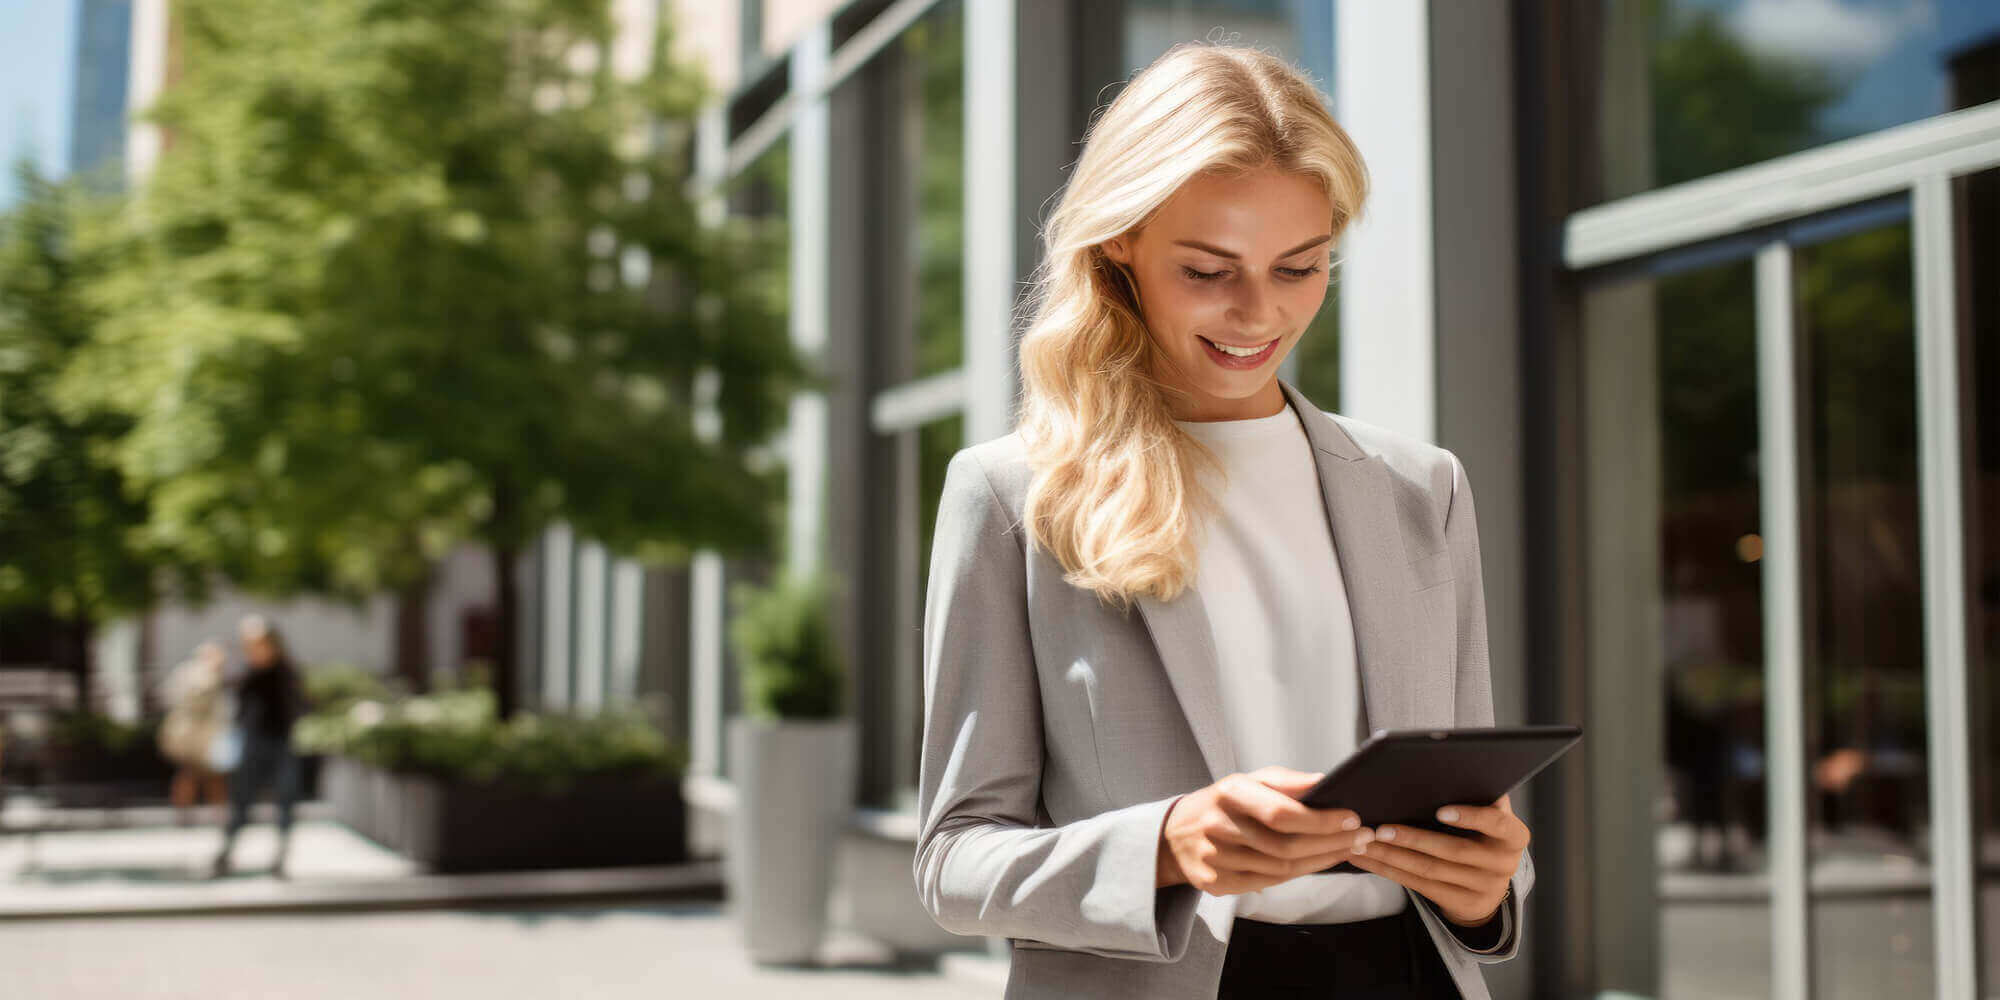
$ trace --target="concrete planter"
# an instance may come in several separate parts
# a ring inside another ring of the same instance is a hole
[[[851,815],[857,751],[857,726],[852,718],[767,720],[740,716],[729,721],[730,750],[737,796],[725,865],[729,902],[751,960],[761,964],[797,964],[812,961],[824,936],[836,849]]]

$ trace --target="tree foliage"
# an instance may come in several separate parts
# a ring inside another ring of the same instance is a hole
[[[696,544],[733,548],[763,545],[776,499],[772,474],[754,461],[802,367],[791,351],[768,277],[767,235],[737,226],[703,226],[687,193],[691,122],[706,92],[701,76],[670,58],[671,25],[661,24],[642,74],[614,66],[614,26],[604,0],[327,0],[311,4],[184,0],[173,7],[184,54],[182,73],[146,116],[169,131],[168,149],[143,190],[94,228],[93,241],[110,263],[94,294],[107,319],[64,383],[73,408],[122,414],[133,425],[116,452],[123,473],[157,488],[149,529],[163,545],[220,568],[251,589],[368,593],[415,577],[423,563],[467,535],[514,551],[555,518],[643,559],[674,559]],[[712,386],[716,433],[696,433],[699,386]]]
[[[503,567],[548,524],[561,519],[617,551],[651,561],[676,560],[698,545],[739,552],[767,546],[779,501],[777,474],[761,451],[796,387],[810,381],[783,325],[782,255],[770,230],[742,220],[706,224],[689,192],[693,122],[707,95],[704,78],[673,58],[671,23],[662,20],[644,52],[623,45],[607,0],[324,0],[305,5],[240,0],[178,0],[172,7],[178,66],[162,99],[137,115],[164,127],[166,150],[140,192],[95,214],[81,241],[102,267],[86,298],[99,320],[64,369],[56,393],[65,412],[126,422],[108,456],[120,476],[150,495],[144,537],[172,557],[215,569],[249,591],[365,596],[421,579],[427,563],[467,537],[487,544]],[[498,575],[501,675],[512,677],[513,587]]]
[[[58,404],[56,387],[73,355],[88,341],[97,319],[83,301],[93,264],[79,254],[74,235],[84,205],[77,188],[43,178],[25,161],[17,167],[19,201],[0,222],[0,608],[27,609],[60,621],[89,622],[146,605],[152,599],[156,553],[143,537],[147,497],[122,475],[113,460],[116,445],[129,428],[129,420],[118,413],[67,414]]]

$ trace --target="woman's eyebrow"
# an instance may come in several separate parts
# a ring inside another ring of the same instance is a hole
[[[1241,260],[1241,254],[1195,240],[1175,240],[1175,244],[1194,248],[1221,257],[1234,260]],[[1282,259],[1309,249],[1332,239],[1332,234],[1323,234],[1279,254],[1275,259]]]

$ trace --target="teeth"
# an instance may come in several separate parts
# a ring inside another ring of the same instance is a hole
[[[1266,345],[1262,345],[1252,348],[1242,348],[1217,343],[1211,340],[1203,339],[1221,351],[1234,356],[1243,357],[1253,356],[1261,353]]]

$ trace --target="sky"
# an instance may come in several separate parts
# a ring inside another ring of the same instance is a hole
[[[16,160],[31,154],[45,174],[67,173],[70,108],[75,50],[75,0],[0,0],[0,151],[5,153],[4,170],[0,170],[0,211],[12,204],[15,195],[13,169]]]

